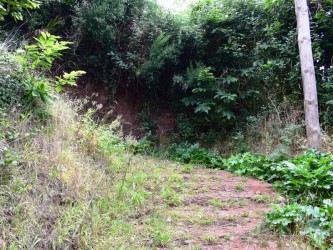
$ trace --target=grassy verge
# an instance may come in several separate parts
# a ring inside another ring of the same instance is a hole
[[[92,119],[93,112],[89,111],[83,115],[77,115],[79,105],[59,98],[50,105],[51,116],[42,122],[32,116],[25,117],[17,111],[3,112],[0,119],[1,150],[0,223],[0,235],[3,249],[32,249],[37,248],[60,249],[143,249],[166,246],[172,242],[172,232],[164,211],[170,205],[176,205],[182,202],[174,188],[180,183],[177,173],[178,165],[168,166],[168,171],[176,171],[169,177],[164,175],[164,163],[133,154],[130,149],[134,143],[130,140],[122,140],[119,134],[119,123],[116,122],[108,126],[98,126]]]

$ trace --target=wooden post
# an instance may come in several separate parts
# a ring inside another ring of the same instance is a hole
[[[308,145],[310,148],[314,148],[320,151],[322,147],[321,142],[321,135],[319,119],[318,104],[316,81],[315,74],[312,50],[309,16],[309,9],[306,0],[295,0],[295,6],[297,21],[298,42],[300,57],[302,77],[303,81],[304,103],[306,126]]]

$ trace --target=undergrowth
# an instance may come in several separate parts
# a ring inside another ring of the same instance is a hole
[[[33,249],[37,248],[56,249],[142,249],[166,246],[171,243],[172,235],[168,223],[161,212],[171,202],[174,206],[181,202],[170,186],[169,191],[173,196],[168,196],[163,190],[153,196],[151,190],[159,190],[158,186],[165,180],[155,162],[133,154],[134,143],[132,139],[123,140],[120,128],[121,122],[118,120],[110,125],[98,125],[94,119],[94,111],[83,112],[82,102],[72,102],[61,97],[53,101],[49,107],[51,114],[46,120],[42,121],[34,116],[22,116],[18,110],[7,110],[0,115],[0,169],[1,173],[0,192],[0,237],[3,249]],[[161,206],[152,206],[159,199]]]

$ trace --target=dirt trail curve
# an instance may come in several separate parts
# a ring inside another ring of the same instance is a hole
[[[270,184],[250,178],[240,177],[228,172],[197,168],[187,173],[183,173],[182,176],[189,185],[184,189],[185,194],[183,198],[184,202],[183,206],[173,207],[169,212],[173,227],[172,229],[176,236],[176,249],[219,249],[223,250],[246,249],[252,250],[263,249],[297,249],[296,245],[291,239],[281,238],[273,235],[270,231],[264,230],[260,227],[267,211],[269,211],[271,203],[276,202],[281,198],[274,190]]]

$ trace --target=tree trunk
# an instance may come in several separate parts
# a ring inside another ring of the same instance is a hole
[[[304,103],[306,126],[308,145],[310,148],[314,148],[321,151],[321,135],[319,119],[318,104],[316,81],[313,58],[312,49],[310,30],[309,15],[309,9],[306,0],[295,0],[295,7],[297,19],[298,44],[299,48],[301,67],[302,77],[303,81]]]

